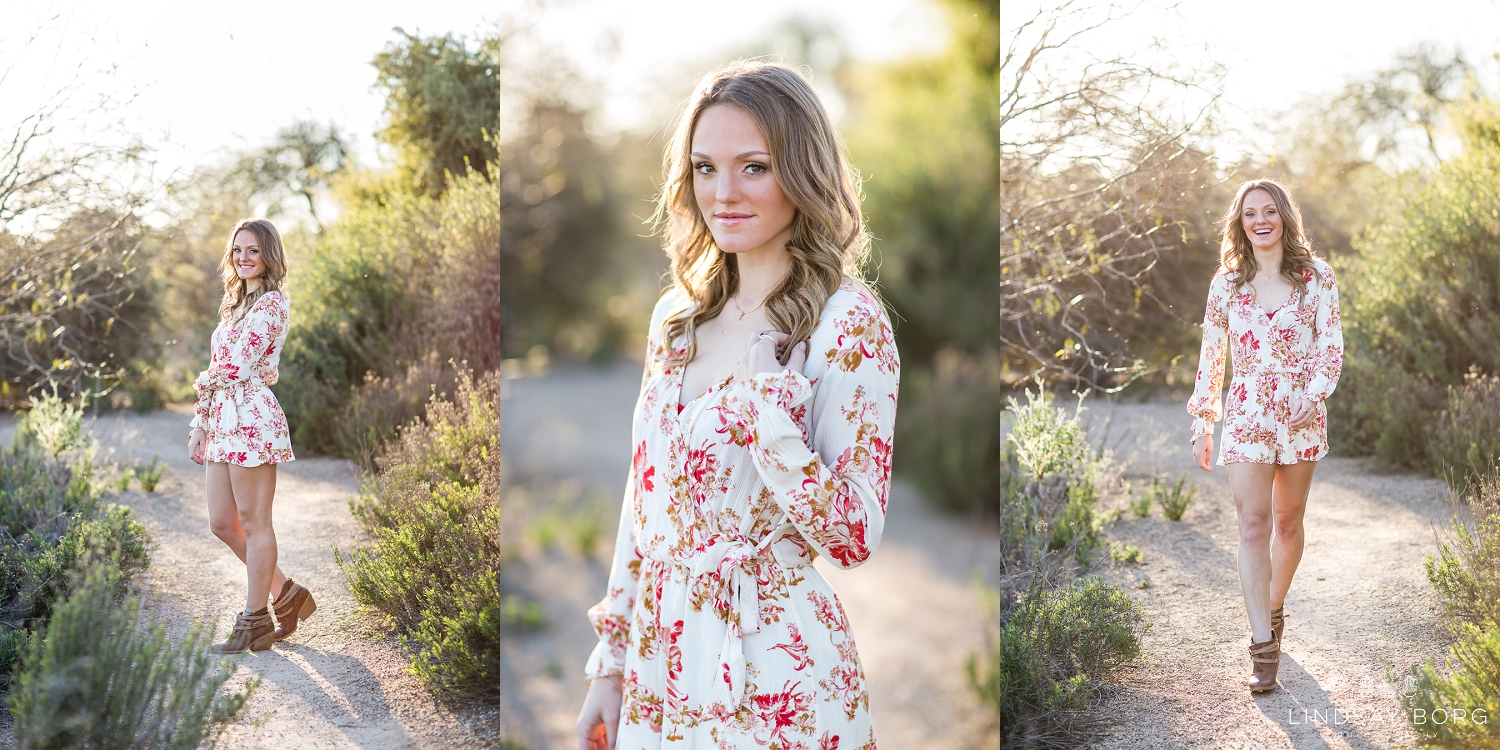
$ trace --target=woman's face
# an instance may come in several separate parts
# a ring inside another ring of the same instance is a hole
[[[738,107],[717,104],[704,111],[698,120],[691,142],[694,192],[699,209],[718,247],[725,252],[736,253],[769,247],[782,248],[791,237],[791,226],[797,210],[783,192],[771,169],[771,157],[765,137],[751,116]]]
[[[242,229],[236,234],[232,247],[232,262],[239,279],[248,280],[260,277],[265,269],[265,264],[261,256],[261,250],[256,235],[248,229]]]
[[[1270,193],[1262,189],[1255,189],[1247,192],[1242,206],[1241,219],[1243,228],[1253,247],[1258,250],[1270,251],[1280,246],[1283,232],[1283,219]]]

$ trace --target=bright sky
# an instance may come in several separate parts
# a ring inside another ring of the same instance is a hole
[[[796,15],[815,22],[826,21],[841,32],[850,55],[857,60],[879,61],[940,47],[946,34],[940,9],[926,0],[758,0],[749,3],[718,0],[662,0],[622,2],[618,0],[557,0],[538,12],[531,1],[502,0],[502,4],[530,25],[536,43],[561,54],[577,65],[585,77],[601,83],[602,121],[608,128],[648,130],[658,127],[662,97],[748,45],[766,38],[779,22]],[[684,89],[673,98],[685,97],[690,92]]]
[[[105,91],[132,100],[115,111],[121,126],[159,148],[157,156],[168,170],[219,160],[231,150],[264,144],[279,129],[301,118],[334,123],[354,137],[360,159],[368,164],[377,158],[372,133],[380,124],[383,96],[373,89],[374,71],[369,62],[395,37],[394,26],[425,35],[451,32],[472,37],[496,27],[500,17],[492,0],[413,2],[406,0],[363,0],[356,4],[326,0],[266,0],[254,3],[118,0],[70,0],[64,3],[5,0],[0,35],[0,71],[11,71],[0,85],[0,129],[13,125],[60,86],[81,76],[82,90],[72,98],[76,111]],[[59,132],[60,139],[88,139],[102,124],[91,119]]]
[[[1434,42],[1442,49],[1462,48],[1471,63],[1481,63],[1490,87],[1497,87],[1495,54],[1500,52],[1500,3],[1495,0],[1446,0],[1442,2],[1412,2],[1408,0],[1258,0],[1254,2],[1223,2],[1219,0],[1180,0],[1174,10],[1163,10],[1167,0],[1149,0],[1129,16],[1094,34],[1089,47],[1099,55],[1139,49],[1156,37],[1162,38],[1175,57],[1189,64],[1206,53],[1228,67],[1224,99],[1228,123],[1242,130],[1252,130],[1260,115],[1283,110],[1304,96],[1334,91],[1352,77],[1364,76],[1390,64],[1397,53],[1421,42]],[[1002,0],[1002,38],[1046,3],[1036,0]]]

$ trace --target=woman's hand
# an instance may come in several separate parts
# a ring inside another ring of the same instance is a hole
[[[206,440],[206,432],[201,429],[194,429],[191,433],[188,445],[189,458],[199,465],[204,465],[204,452]]]
[[[774,373],[789,369],[801,373],[807,358],[807,342],[798,342],[786,366],[781,365],[777,356],[778,351],[790,338],[788,334],[777,331],[760,331],[746,348],[734,373],[736,380],[748,380],[761,373]]]
[[[1213,448],[1213,438],[1211,432],[1198,438],[1193,441],[1193,448],[1195,460],[1201,469],[1208,472],[1212,472],[1211,460]]]
[[[1297,395],[1292,400],[1292,414],[1288,425],[1289,429],[1298,430],[1311,426],[1314,422],[1316,414],[1316,406],[1312,401]]]
[[[618,676],[593,679],[577,724],[578,750],[615,750],[622,701],[620,687],[616,682]]]

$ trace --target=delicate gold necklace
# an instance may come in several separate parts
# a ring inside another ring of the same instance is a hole
[[[741,311],[738,319],[742,321],[745,316],[763,306],[767,298],[763,298],[761,302],[749,311]],[[737,302],[731,297],[731,301],[738,311],[741,309]]]

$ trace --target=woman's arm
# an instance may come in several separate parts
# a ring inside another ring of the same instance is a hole
[[[1187,404],[1187,410],[1194,417],[1193,428],[1193,440],[1212,434],[1213,426],[1221,417],[1221,393],[1225,369],[1228,339],[1227,286],[1222,275],[1216,275],[1211,283],[1204,317],[1201,349],[1194,391]]]
[[[604,598],[589,609],[587,614],[599,641],[585,663],[585,679],[623,675],[623,667],[628,640],[629,618],[635,606],[642,558],[637,548],[633,522],[636,488],[639,481],[636,464],[643,457],[638,449],[627,477],[627,486],[621,509],[610,573]],[[652,479],[645,479],[648,486]]]
[[[210,365],[195,381],[195,388],[200,396],[200,405],[204,404],[203,393],[210,391],[224,389],[255,376],[256,366],[274,350],[278,336],[284,331],[288,317],[287,307],[280,294],[267,293],[258,300],[242,321],[240,335],[227,347],[215,353]],[[200,416],[205,416],[207,406],[201,406]]]
[[[893,434],[899,377],[899,361],[889,323],[873,301],[860,294],[861,303],[840,314],[835,323],[842,334],[828,354],[829,366],[819,380],[820,399],[808,415],[812,386],[806,376],[792,369],[763,373],[736,382],[738,416],[761,479],[804,539],[841,568],[852,568],[867,560],[878,544],[882,533],[891,468]],[[810,447],[793,416],[804,413],[814,438]]]
[[[1340,313],[1337,286],[1331,267],[1325,267],[1316,311],[1313,350],[1310,365],[1310,375],[1304,396],[1315,404],[1325,401],[1334,390],[1341,373],[1343,350]]]

